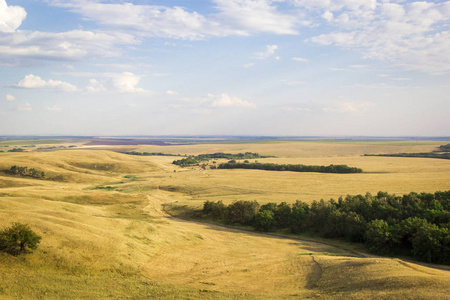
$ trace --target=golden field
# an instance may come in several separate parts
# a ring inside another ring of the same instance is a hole
[[[343,164],[364,169],[363,174],[332,174],[277,172],[250,170],[216,170],[196,168],[181,168],[170,163],[179,157],[157,156],[133,156],[112,152],[120,147],[78,147],[74,150],[46,152],[0,153],[0,170],[8,170],[12,165],[25,166],[45,172],[52,181],[13,176],[0,171],[0,227],[5,227],[15,221],[27,223],[42,237],[41,245],[33,253],[17,257],[0,253],[0,299],[116,299],[120,298],[143,299],[261,299],[312,298],[445,299],[450,293],[450,274],[447,267],[426,265],[399,259],[372,256],[353,245],[313,238],[300,239],[261,234],[203,223],[190,222],[168,216],[163,210],[163,205],[172,203],[200,207],[205,200],[215,201],[256,200],[261,203],[302,200],[308,202],[353,194],[375,193],[381,190],[391,193],[428,192],[450,189],[450,160],[412,158],[364,157],[365,153],[425,152],[433,150],[442,143],[417,142],[275,142],[271,143],[182,145],[172,146],[120,146],[121,150],[156,152],[187,155],[220,152],[235,153],[248,151],[277,157],[257,160],[263,162],[299,164]]]

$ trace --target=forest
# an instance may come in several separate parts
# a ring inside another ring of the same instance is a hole
[[[364,243],[370,251],[377,254],[384,255],[409,256],[429,263],[450,264],[450,191],[438,192],[433,193],[412,193],[401,196],[380,192],[374,196],[370,194],[342,197],[337,200],[331,199],[327,201],[321,200],[309,204],[299,201],[291,205],[285,202],[260,205],[257,201],[236,201],[227,206],[221,201],[216,202],[208,201],[204,202],[203,209],[198,212],[197,216],[204,219],[209,219],[226,223],[252,226],[255,230],[264,232],[289,230],[293,233],[315,233],[327,238],[341,238],[351,242]]]

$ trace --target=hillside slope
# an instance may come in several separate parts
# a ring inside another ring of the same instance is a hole
[[[0,172],[0,228],[17,221],[29,224],[42,238],[41,245],[32,253],[17,258],[0,252],[0,296],[30,299],[42,298],[47,299],[187,298],[210,299],[331,298],[388,298],[441,299],[450,293],[450,272],[396,259],[360,255],[323,243],[270,236],[207,224],[183,221],[166,215],[162,209],[163,204],[172,202],[189,203],[195,195],[191,194],[193,182],[195,189],[205,174],[200,171],[173,172],[173,167],[162,158],[128,156],[107,151],[90,151],[86,150],[42,153],[10,153],[0,155],[0,169],[6,170],[12,165],[26,165],[54,175],[63,174],[63,180],[44,180],[10,175]],[[223,193],[222,186],[218,185],[216,193]],[[190,180],[179,181],[190,174]]]

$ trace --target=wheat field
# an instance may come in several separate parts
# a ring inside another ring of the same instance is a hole
[[[365,157],[365,153],[423,152],[434,150],[440,143],[404,142],[393,143],[278,142],[274,143],[185,145],[173,146],[132,146],[125,150],[186,154],[255,152],[276,157],[258,160],[262,162],[316,164],[346,164],[364,169],[363,174],[331,174],[276,172],[253,170],[215,170],[196,168],[181,168],[170,163],[177,157],[155,156],[132,156],[114,152],[115,146],[48,152],[0,153],[0,170],[7,170],[13,165],[32,167],[47,174],[47,180],[12,176],[0,171],[0,228],[6,227],[12,222],[28,223],[42,238],[41,245],[32,253],[17,258],[0,252],[0,299],[153,299],[303,299],[308,298],[331,299],[360,299],[367,298],[390,299],[445,299],[450,293],[450,275],[448,267],[428,265],[400,259],[374,256],[354,245],[314,238],[283,237],[181,220],[167,215],[162,206],[171,203],[200,207],[206,200],[230,202],[237,200],[256,200],[261,203],[302,200],[308,202],[353,194],[375,193],[381,190],[391,193],[428,192],[450,189],[450,162],[445,160],[414,158]]]

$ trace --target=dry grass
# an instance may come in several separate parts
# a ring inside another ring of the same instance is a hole
[[[371,153],[430,151],[436,144],[294,143],[270,143],[266,144],[208,145],[163,147],[143,146],[141,151],[173,153],[254,152],[278,157],[263,160],[279,163],[334,164],[342,163],[365,169],[365,174],[325,174],[259,171],[255,170],[216,170],[182,169],[171,164],[173,157],[150,157],[130,156],[103,150],[66,151],[39,153],[0,153],[0,169],[8,169],[13,164],[32,167],[63,178],[59,181],[15,177],[0,173],[0,227],[8,226],[13,221],[27,223],[44,238],[35,253],[16,258],[0,253],[0,297],[39,299],[193,298],[198,299],[277,298],[419,298],[438,299],[450,294],[450,272],[393,259],[370,257],[348,257],[354,254],[342,248],[312,241],[287,239],[180,220],[166,216],[160,206],[166,202],[201,206],[204,200],[257,200],[261,202],[309,201],[349,194],[383,191],[402,193],[450,189],[450,164],[446,160],[370,157],[359,156],[369,149]]]

